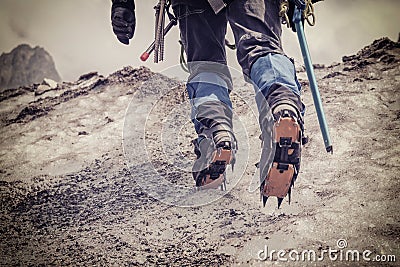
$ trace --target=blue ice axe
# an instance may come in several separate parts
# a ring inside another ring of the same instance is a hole
[[[313,67],[304,31],[302,23],[302,15],[306,7],[305,1],[301,0],[294,0],[295,6],[296,6],[293,17],[293,22],[295,25],[296,30],[301,50],[308,78],[309,81],[314,103],[316,110],[320,127],[327,153],[333,153],[333,147],[331,143],[329,132],[327,124],[317,83],[315,76]]]

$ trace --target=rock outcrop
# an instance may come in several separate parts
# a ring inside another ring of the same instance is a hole
[[[55,64],[50,54],[43,48],[37,46],[33,48],[26,44],[21,44],[15,48],[9,53],[3,53],[0,57],[0,88],[4,89],[20,87],[42,82],[46,78],[56,81],[60,81],[61,79],[55,67]]]

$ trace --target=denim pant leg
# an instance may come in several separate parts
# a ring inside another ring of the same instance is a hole
[[[278,104],[285,103],[294,106],[301,114],[304,110],[303,105],[300,99],[301,87],[297,79],[294,65],[289,58],[280,54],[266,54],[268,55],[258,58],[257,60],[253,65],[251,69],[250,77],[254,84],[256,95],[256,100],[259,110],[262,110],[263,102],[267,101],[269,108],[273,108]]]
[[[224,42],[227,28],[227,14],[226,10],[216,15],[210,7],[206,8],[197,8],[187,5],[174,6],[174,12],[178,19],[181,38],[187,57],[190,74],[187,87],[192,106],[192,120],[195,125],[196,132],[200,133],[204,127],[210,128],[217,124],[222,124],[232,129],[232,104],[229,98],[229,93],[232,89],[232,80],[229,70],[227,66],[225,46]]]
[[[229,6],[228,13],[228,19],[234,34],[237,47],[237,57],[246,78],[250,78],[255,83],[256,99],[260,112],[262,104],[266,99],[269,106],[275,105],[279,102],[285,102],[295,106],[299,111],[303,110],[302,104],[300,100],[300,92],[301,88],[296,78],[294,65],[284,54],[281,43],[281,20],[279,16],[279,9],[280,1],[274,0],[236,0]]]
[[[187,88],[192,108],[191,118],[197,133],[201,133],[203,128],[210,128],[216,125],[220,125],[226,127],[230,130],[233,128],[232,121],[232,104],[229,95],[229,91],[226,83],[218,74],[207,72],[202,72],[196,76],[187,84]]]
[[[281,43],[281,35],[282,31],[281,26],[281,21],[279,15],[279,9],[280,1],[276,0],[234,0],[229,6],[228,11],[228,19],[234,35],[237,48],[237,58],[245,76],[249,77],[251,67],[258,58],[269,53],[273,53],[284,54]]]

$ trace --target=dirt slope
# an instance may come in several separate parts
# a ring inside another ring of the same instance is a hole
[[[126,68],[106,77],[93,73],[83,75],[77,82],[61,84],[56,88],[35,96],[36,86],[2,91],[0,97],[1,140],[0,219],[0,264],[5,266],[24,265],[45,265],[152,266],[156,265],[181,266],[267,266],[275,264],[285,266],[382,266],[376,262],[348,262],[339,260],[284,262],[257,259],[258,252],[268,246],[269,250],[314,250],[318,253],[327,248],[338,249],[337,240],[346,239],[348,249],[370,250],[373,254],[395,255],[399,261],[400,215],[399,190],[400,82],[400,44],[382,38],[353,56],[343,58],[343,63],[317,67],[316,71],[334,146],[334,155],[326,154],[304,70],[298,74],[304,90],[304,101],[307,105],[306,130],[310,140],[303,151],[302,169],[289,206],[286,200],[278,211],[275,200],[269,200],[266,208],[262,208],[258,192],[249,192],[253,178],[257,175],[255,167],[259,154],[257,119],[252,112],[252,88],[242,81],[235,81],[239,91],[233,94],[240,148],[238,166],[230,178],[227,193],[193,193],[193,199],[182,202],[179,193],[171,197],[165,185],[190,186],[194,183],[186,170],[192,157],[190,142],[194,135],[187,118],[187,103],[183,84],[143,68]],[[172,206],[164,203],[205,203],[214,195],[220,198],[210,204],[194,207]],[[171,121],[180,122],[176,130]]]

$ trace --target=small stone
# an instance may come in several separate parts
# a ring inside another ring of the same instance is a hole
[[[88,80],[92,78],[93,77],[98,76],[98,72],[89,72],[89,73],[82,75],[79,77],[79,80]]]
[[[79,136],[84,135],[89,135],[89,133],[85,131],[80,131],[78,134]]]
[[[42,84],[38,86],[35,92],[35,94],[36,96],[41,95],[46,92],[50,90],[51,89],[48,85],[44,85]]]
[[[235,209],[230,209],[230,213],[229,211],[230,215],[230,216],[234,216],[238,215],[238,214]]]
[[[46,85],[50,87],[52,89],[56,89],[58,85],[59,84],[55,81],[47,78],[45,78],[42,83],[42,85]]]
[[[106,123],[110,123],[115,121],[114,120],[107,116],[105,117]]]

